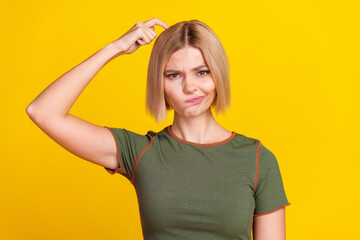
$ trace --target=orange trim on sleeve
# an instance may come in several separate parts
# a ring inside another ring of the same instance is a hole
[[[254,215],[252,216],[260,216],[269,214],[279,210],[284,207],[291,205],[291,203],[284,205],[277,209],[273,211],[266,213]]]
[[[112,175],[113,175],[117,172],[120,172],[125,173],[130,176],[128,172],[126,170],[120,169],[122,168],[121,163],[121,161],[118,150],[116,140],[114,135],[110,128],[106,126],[104,126],[105,128],[109,130],[113,137],[115,142],[117,154],[117,156],[120,167],[115,170],[114,173],[109,172],[105,167],[105,169],[106,171]]]
[[[256,163],[255,178],[255,183],[254,192],[256,191],[258,183],[259,167],[259,155],[261,147],[261,141],[259,141],[257,152],[256,157]]]
[[[155,136],[156,135],[152,135],[150,142],[141,152],[138,156],[135,162],[132,173],[131,183],[134,185],[133,180],[134,182],[134,178],[136,167],[140,158],[141,158],[144,153],[151,145]]]
[[[107,172],[112,175],[113,175],[117,172],[122,172],[128,174],[126,171],[119,168],[114,171],[114,173],[112,173],[109,171],[107,171],[109,170],[105,168],[107,167],[104,167]]]

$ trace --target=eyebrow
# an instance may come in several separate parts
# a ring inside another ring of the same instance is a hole
[[[193,71],[206,67],[208,68],[208,65],[200,65],[196,67],[195,67],[192,69]],[[171,72],[181,72],[178,70],[168,69],[164,71],[164,73]]]

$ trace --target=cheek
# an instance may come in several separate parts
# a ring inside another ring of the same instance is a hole
[[[216,96],[216,87],[214,82],[213,81],[209,82],[206,86],[206,88],[204,88],[205,93],[206,92],[210,99],[209,100],[211,103],[212,105],[215,100]]]
[[[165,83],[167,82],[165,80],[163,86],[164,91],[164,95],[166,98],[169,94],[169,90],[171,89],[169,85],[170,84]]]
[[[214,81],[211,81],[207,82],[204,86],[204,92],[205,90],[208,94],[215,93],[216,89]]]
[[[177,99],[175,99],[177,95],[175,89],[171,84],[166,84],[165,82],[164,87],[164,94],[166,99],[168,103],[172,103],[172,102]]]

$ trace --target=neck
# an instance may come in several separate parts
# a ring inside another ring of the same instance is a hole
[[[193,117],[185,117],[174,113],[174,121],[172,125],[171,130],[176,136],[186,141],[198,143],[208,143],[212,141],[216,138],[216,135],[219,131],[224,130],[216,121],[210,109],[203,114],[199,116]]]

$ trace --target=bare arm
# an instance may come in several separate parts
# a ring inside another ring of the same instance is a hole
[[[122,55],[118,47],[117,47],[115,43],[110,43],[75,67],[65,73],[52,83],[32,101],[26,109],[29,116],[38,121],[44,120],[50,118],[55,118],[66,117],[69,111],[77,99],[85,88],[99,71],[106,64],[116,56]]]
[[[254,217],[253,232],[254,240],[284,240],[286,239],[285,216],[285,207],[283,207],[278,210],[272,213]]]
[[[155,38],[156,34],[153,26],[157,24],[167,28],[166,24],[155,18],[142,23],[138,22],[126,33],[122,37],[107,45],[73,68],[61,76],[52,83],[31,102],[26,109],[26,111],[31,120],[43,131],[56,142],[69,151],[78,156],[92,162],[115,170],[119,165],[116,154],[116,146],[112,135],[106,128],[92,124],[69,113],[69,111],[77,99],[85,88],[104,65],[120,55],[132,53],[142,45],[148,44]]]
[[[107,129],[93,124],[68,113],[70,109],[76,100],[100,69],[116,55],[119,51],[113,42],[103,48],[81,63],[64,74],[52,83],[31,102],[26,111],[32,121],[51,138],[60,145],[77,156],[95,163],[114,169],[116,169],[119,165],[116,155],[116,148],[114,149],[114,141],[109,134]]]

